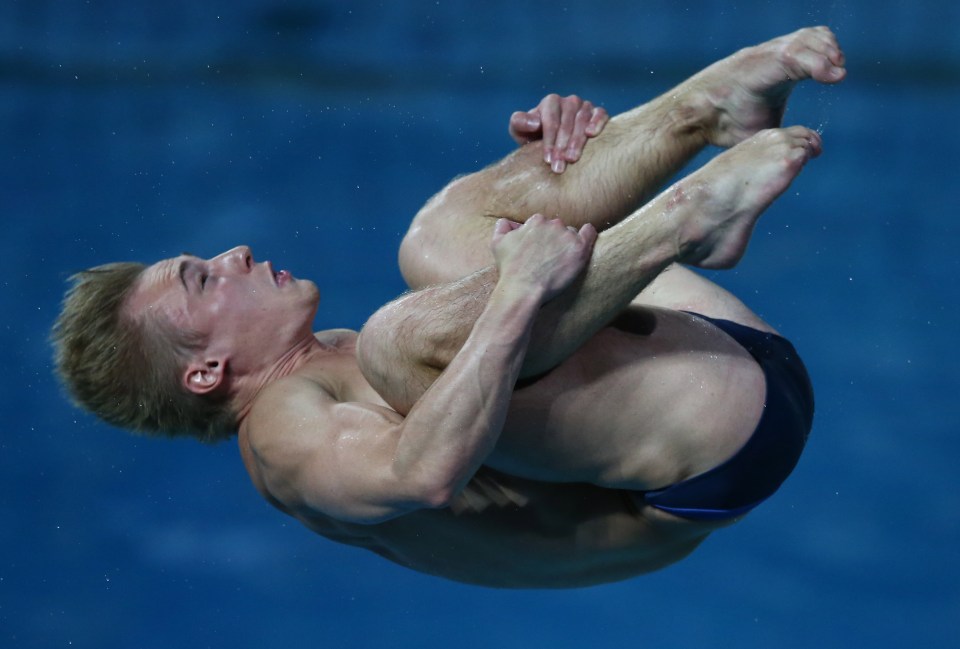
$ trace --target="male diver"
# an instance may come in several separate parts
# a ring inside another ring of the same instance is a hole
[[[729,293],[684,267],[730,268],[742,257],[758,217],[821,150],[820,136],[807,128],[779,126],[788,95],[799,80],[839,83],[845,76],[843,55],[832,32],[822,27],[801,30],[722,59],[655,100],[611,119],[588,103],[550,96],[534,110],[511,117],[511,133],[526,144],[501,162],[451,183],[418,213],[400,249],[401,269],[413,291],[375,312],[359,334],[345,330],[311,332],[320,297],[314,283],[255,260],[249,247],[238,247],[210,259],[185,255],[151,265],[111,264],[78,275],[54,331],[59,371],[75,399],[107,421],[130,429],[214,440],[236,436],[251,480],[267,501],[327,538],[368,549],[410,568],[455,580],[498,587],[573,587],[624,579],[668,565],[686,556],[712,532],[739,519],[774,492],[794,468],[811,427],[813,403],[809,378],[793,346]],[[728,149],[701,168],[658,194],[664,183],[707,144]]]

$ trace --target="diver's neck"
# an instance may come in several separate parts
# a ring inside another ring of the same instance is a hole
[[[244,421],[258,395],[267,385],[292,374],[318,356],[329,354],[336,349],[320,342],[312,333],[299,341],[280,357],[257,372],[237,378],[233,400],[234,411],[238,413],[238,421]]]

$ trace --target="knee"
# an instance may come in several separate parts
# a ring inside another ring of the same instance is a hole
[[[364,377],[381,397],[393,408],[402,414],[406,414],[422,393],[441,371],[435,364],[436,360],[430,355],[425,336],[419,334],[408,310],[412,305],[414,294],[409,294],[384,306],[371,316],[361,330],[357,343],[356,356],[359,367]]]
[[[424,208],[414,219],[400,244],[398,255],[398,262],[402,277],[409,287],[418,288],[428,285],[429,281],[434,274],[429,266],[429,262],[431,258],[430,249],[433,244],[430,230],[427,224],[429,217],[423,215],[428,208]]]
[[[403,354],[402,345],[402,339],[398,334],[397,327],[395,302],[391,302],[378,310],[366,321],[362,328],[357,341],[356,355],[358,364],[363,373],[372,384],[377,377],[384,374],[387,367],[395,364]]]
[[[461,263],[451,253],[451,241],[460,241],[463,237],[463,228],[471,222],[463,217],[483,214],[485,208],[477,202],[474,175],[457,178],[425,204],[414,218],[400,244],[398,260],[401,273],[408,286],[416,289],[453,280],[466,274],[461,267]]]

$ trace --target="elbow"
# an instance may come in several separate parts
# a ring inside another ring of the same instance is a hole
[[[433,509],[443,509],[449,507],[460,493],[461,489],[454,488],[450,486],[439,486],[425,493],[424,508]]]
[[[393,496],[380,503],[362,503],[358,506],[334,511],[309,508],[307,512],[322,511],[338,520],[361,525],[377,525],[422,510],[447,508],[454,502],[461,490],[438,484],[432,486],[424,483],[415,486],[409,483],[396,485],[391,490]],[[311,519],[315,515],[308,514],[304,519]]]
[[[437,475],[430,479],[422,479],[418,481],[416,493],[412,498],[416,503],[418,509],[443,509],[449,507],[456,499],[462,490],[464,480],[457,481],[447,476]]]
[[[472,214],[485,214],[476,204],[476,191],[468,176],[455,180],[426,204],[415,216],[399,247],[398,261],[402,276],[410,288],[415,290],[438,284],[457,280],[476,269],[463,269],[464,244],[462,243],[464,218],[469,222]]]
[[[422,231],[420,215],[418,214],[411,223],[400,244],[398,251],[398,263],[402,274],[406,280],[408,271],[413,269],[413,265],[416,259],[419,249],[422,244]]]
[[[425,222],[426,218],[422,212],[414,220],[400,244],[398,255],[398,265],[404,280],[411,289],[417,290],[436,283],[436,271],[433,267],[434,262],[430,251],[435,249],[435,242]]]

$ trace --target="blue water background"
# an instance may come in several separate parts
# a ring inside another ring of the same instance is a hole
[[[847,0],[832,2],[355,2],[5,0],[0,5],[0,254],[0,368],[0,646],[124,648],[215,647],[535,647],[951,648],[960,646],[960,501],[956,334],[960,331],[957,190],[960,88],[960,3]],[[777,496],[739,525],[714,535],[692,557],[664,571],[618,584],[571,591],[498,591],[454,584],[406,571],[372,555],[315,536],[261,502],[246,477],[234,446],[154,441],[127,436],[70,407],[53,380],[46,336],[69,273],[118,258],[151,261],[187,250],[204,256],[247,242],[258,256],[318,280],[324,296],[316,327],[360,327],[369,313],[403,289],[394,254],[406,225],[419,206],[455,174],[477,169],[512,150],[505,123],[511,110],[531,107],[548,91],[580,93],[616,113],[641,102],[738,47],[820,22],[833,25],[849,57],[849,80],[840,88],[801,87],[786,120],[822,129],[826,150],[764,217],[742,265],[717,277],[797,343],[818,386],[816,427],[800,467]]]

